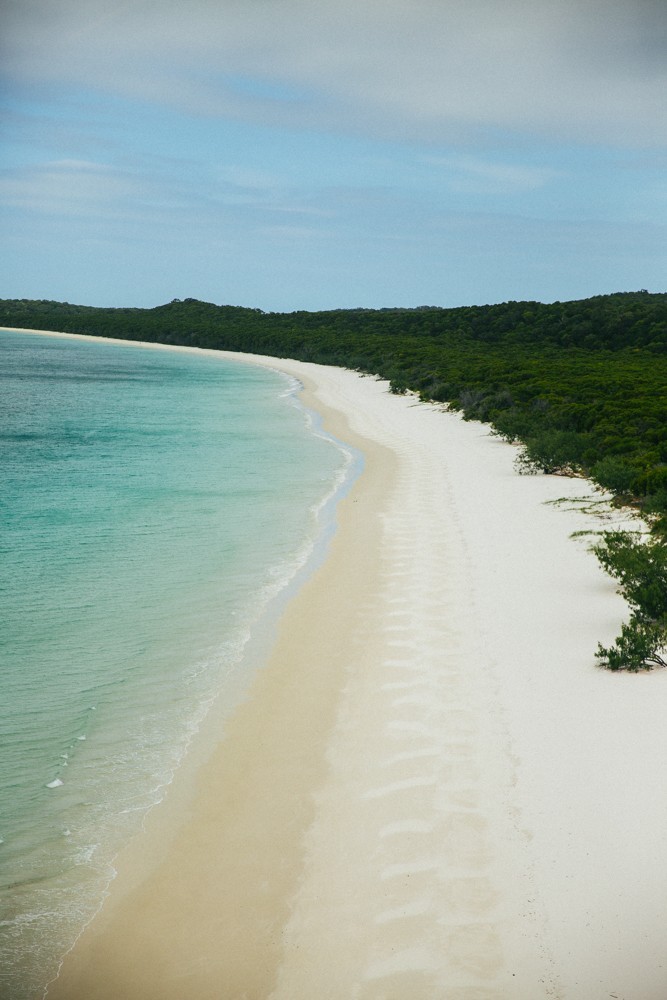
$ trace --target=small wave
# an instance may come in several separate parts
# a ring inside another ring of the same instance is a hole
[[[296,396],[303,388],[303,385],[300,380],[296,377],[283,372],[281,373],[284,377],[287,383],[286,387],[283,391],[279,393],[279,398],[283,399]]]
[[[64,785],[64,782],[59,778],[57,778],[52,781],[46,784],[46,788],[56,788]]]
[[[74,865],[87,865],[92,859],[100,845],[96,843],[83,846],[77,852],[74,859]]]

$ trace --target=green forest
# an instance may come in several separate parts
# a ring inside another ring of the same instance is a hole
[[[642,290],[549,304],[527,301],[446,309],[437,307],[337,310],[317,312],[270,313],[256,309],[210,304],[193,299],[177,300],[151,309],[90,307],[42,300],[0,300],[0,326],[41,329],[197,347],[249,352],[343,366],[388,379],[393,392],[415,391],[423,399],[447,404],[468,418],[489,423],[504,439],[522,443],[519,464],[524,471],[585,475],[613,493],[618,503],[637,507],[651,527],[652,554],[667,552],[667,295]],[[645,644],[630,654],[604,650],[599,654],[605,665],[635,668],[657,662],[650,658],[667,635],[667,576],[664,559],[654,557],[652,565],[663,567],[654,581],[650,620],[641,617],[642,635],[651,634],[649,654],[643,655]],[[625,543],[596,552],[606,569],[614,575],[614,560],[628,561],[631,548],[642,543],[625,538]]]

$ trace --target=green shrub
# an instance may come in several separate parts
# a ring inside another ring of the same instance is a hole
[[[637,533],[616,531],[605,533],[601,542],[592,548],[604,569],[619,583],[619,592],[633,609],[629,622],[623,625],[614,645],[608,648],[598,645],[597,658],[611,670],[631,670],[648,669],[653,666],[667,666],[667,546],[658,535],[643,537]]]
[[[657,537],[643,538],[636,533],[616,531],[605,533],[601,543],[593,547],[593,551],[606,571],[619,582],[619,591],[629,604],[639,619],[648,622],[660,621],[667,616],[667,546]]]
[[[644,669],[650,669],[654,666],[667,666],[665,646],[667,646],[667,628],[656,623],[643,622],[633,615],[628,623],[621,625],[621,634],[611,648],[606,648],[599,644],[596,656],[605,666],[614,671],[621,670],[637,671]]]
[[[626,494],[630,492],[632,484],[636,476],[636,470],[622,458],[613,455],[609,455],[596,462],[591,471],[592,478],[601,486],[617,494]]]
[[[529,437],[525,442],[517,461],[519,470],[526,473],[539,472],[550,474],[577,472],[588,442],[586,436],[575,431],[559,430],[545,430],[537,435]]]

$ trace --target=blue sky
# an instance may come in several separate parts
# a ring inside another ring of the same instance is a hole
[[[188,0],[106,0],[2,0],[3,36],[0,73],[3,127],[0,168],[0,205],[4,221],[0,297],[48,298],[94,305],[151,306],[184,296],[275,310],[428,305],[450,306],[520,299],[563,300],[622,290],[665,291],[667,233],[667,4],[662,0]]]

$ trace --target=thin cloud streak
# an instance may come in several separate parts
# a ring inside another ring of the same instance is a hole
[[[490,194],[498,194],[534,191],[544,187],[554,180],[562,176],[561,172],[549,167],[537,167],[490,161],[468,155],[459,155],[447,157],[429,157],[427,163],[443,167],[445,172],[445,181],[452,190],[471,193]]]
[[[142,193],[140,187],[134,179],[117,171],[110,166],[86,161],[62,160],[40,165],[28,170],[7,170],[0,173],[0,204],[13,208],[20,207],[32,213],[62,214],[69,217],[97,212],[108,213],[112,205],[114,211]]]

